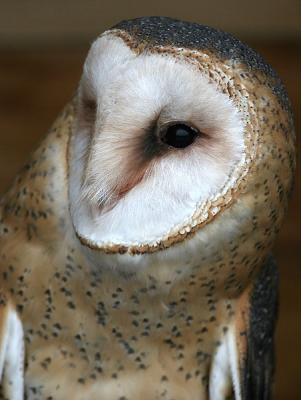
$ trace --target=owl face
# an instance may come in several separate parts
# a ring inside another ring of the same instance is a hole
[[[123,22],[100,36],[93,45],[86,60],[76,100],[76,108],[69,149],[69,207],[74,230],[83,250],[92,260],[93,265],[114,267],[118,266],[143,270],[142,266],[147,266],[154,276],[170,280],[171,269],[176,277],[183,265],[221,268],[221,260],[228,260],[228,265],[247,263],[242,270],[246,281],[270,250],[283,218],[291,185],[294,167],[294,141],[293,126],[286,92],[279,78],[260,56],[228,34],[204,26],[158,17],[152,17]]]
[[[168,52],[156,53],[146,51],[138,54],[116,35],[108,33],[99,38],[92,47],[87,58],[79,88],[78,115],[74,130],[73,145],[76,156],[71,173],[71,214],[78,234],[101,247],[114,246],[157,246],[163,241],[198,224],[198,215],[209,201],[214,202],[236,183],[237,171],[244,163],[245,156],[244,135],[244,116],[235,103],[219,86],[200,71],[197,63],[185,56],[179,57]]]

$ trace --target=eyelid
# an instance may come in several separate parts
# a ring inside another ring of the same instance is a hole
[[[195,124],[190,121],[180,120],[170,120],[166,122],[165,122],[160,126],[168,128],[169,126],[178,125],[185,125],[197,131],[199,131]]]

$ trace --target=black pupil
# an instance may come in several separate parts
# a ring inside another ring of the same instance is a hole
[[[176,124],[168,127],[163,138],[162,139],[164,142],[170,146],[177,148],[184,148],[192,144],[194,141],[197,135],[197,131],[194,129],[184,124]]]

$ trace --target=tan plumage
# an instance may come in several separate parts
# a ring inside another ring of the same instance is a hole
[[[268,399],[272,366],[270,358],[276,285],[275,267],[269,255],[287,206],[287,198],[291,189],[294,166],[294,137],[292,121],[284,89],[276,76],[258,61],[253,53],[232,57],[217,50],[211,42],[218,33],[209,34],[208,46],[174,43],[164,37],[159,44],[155,32],[153,39],[147,30],[148,25],[158,31],[166,24],[181,33],[184,28],[180,23],[168,19],[152,18],[122,24],[103,35],[127,48],[133,58],[147,56],[170,57],[180,63],[192,63],[211,86],[232,101],[224,109],[235,107],[243,121],[244,148],[238,160],[229,167],[228,180],[215,196],[195,205],[194,213],[178,225],[170,226],[168,234],[146,239],[116,241],[102,238],[98,241],[81,230],[85,214],[76,215],[81,202],[72,203],[72,193],[76,193],[69,180],[76,182],[83,170],[97,180],[80,182],[87,191],[80,201],[88,202],[97,181],[100,168],[108,168],[105,161],[94,171],[97,154],[92,157],[93,146],[102,146],[97,132],[110,122],[110,113],[97,126],[81,154],[76,153],[76,137],[99,117],[92,116],[84,120],[88,112],[105,113],[99,104],[101,95],[90,92],[99,99],[86,102],[84,77],[77,96],[65,109],[6,194],[1,199],[0,217],[1,247],[0,355],[9,360],[3,338],[8,330],[7,316],[16,310],[23,327],[25,348],[25,392],[28,399],[69,399],[136,400],[173,399],[177,400],[224,399],[234,390],[235,399]],[[157,171],[135,175],[136,165],[123,169],[123,160],[136,148],[138,133],[131,148],[120,155],[120,166],[111,192],[118,195],[112,199],[117,202],[148,182]],[[11,376],[4,375],[6,396],[15,400],[23,398],[21,389],[13,395],[9,392]],[[264,308],[271,314],[271,331],[263,330]],[[267,380],[263,382],[253,372],[255,364],[266,371]],[[263,332],[260,353],[254,338],[257,333]],[[103,200],[93,203],[93,213],[104,204]],[[156,165],[161,159],[161,153],[150,159]],[[114,142],[111,152],[104,156],[114,158]],[[77,168],[79,158],[87,169]],[[95,61],[96,44],[90,56]],[[215,138],[213,128],[207,132],[210,137]],[[114,238],[114,228],[107,235]],[[136,110],[132,101],[131,113]],[[241,46],[234,41],[230,46]],[[22,363],[21,355],[15,358]]]

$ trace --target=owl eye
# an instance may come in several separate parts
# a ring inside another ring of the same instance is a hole
[[[175,123],[177,124],[170,125],[162,131],[161,138],[162,142],[172,147],[177,148],[184,148],[192,144],[200,132],[196,129],[183,123]]]

